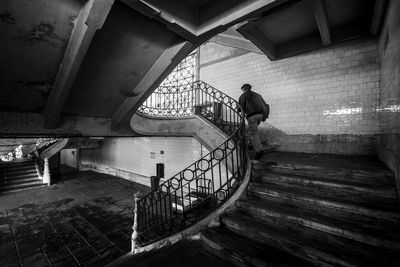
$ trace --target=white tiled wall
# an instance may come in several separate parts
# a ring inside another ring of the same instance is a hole
[[[317,51],[287,59],[272,62],[264,55],[253,53],[246,54],[213,64],[206,65],[200,69],[200,79],[237,99],[241,93],[240,86],[245,83],[253,84],[253,90],[261,94],[271,106],[271,113],[269,122],[275,127],[287,134],[373,134],[379,131],[377,112],[379,105],[379,68],[378,45],[377,39],[372,39],[339,45],[335,47]]]

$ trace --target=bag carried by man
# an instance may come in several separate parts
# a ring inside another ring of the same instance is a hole
[[[270,109],[269,104],[267,104],[264,100],[261,95],[257,94],[255,94],[256,105],[259,107],[263,108],[262,109],[263,118],[262,121],[264,121],[268,118],[270,113]]]

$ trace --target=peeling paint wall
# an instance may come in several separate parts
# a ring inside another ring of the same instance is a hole
[[[77,0],[55,0],[51,1],[43,0],[3,0],[0,4],[0,52],[0,82],[1,86],[0,95],[0,109],[7,110],[19,110],[39,112],[43,109],[54,82],[74,25],[73,21],[79,13],[83,1]]]

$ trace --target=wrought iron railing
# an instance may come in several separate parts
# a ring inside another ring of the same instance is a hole
[[[172,117],[196,115],[201,116],[216,126],[229,136],[225,141],[209,153],[172,177],[163,183],[155,190],[135,201],[136,218],[134,228],[134,241],[132,246],[144,246],[183,230],[189,227],[208,215],[224,203],[236,190],[243,180],[247,165],[244,116],[238,110],[238,103],[230,97],[200,80],[183,89],[163,87],[144,103],[139,112],[153,116]],[[180,93],[184,93],[182,97],[178,97]]]

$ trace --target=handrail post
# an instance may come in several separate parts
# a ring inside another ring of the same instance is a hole
[[[48,184],[46,185],[50,185],[51,183],[51,177],[49,164],[49,160],[48,158],[44,158],[44,164],[43,179],[43,183]]]
[[[137,204],[140,198],[140,191],[139,191],[134,194],[134,221],[133,228],[132,226],[133,232],[131,238],[131,252],[134,254],[138,252],[137,243],[138,235],[138,206]]]

